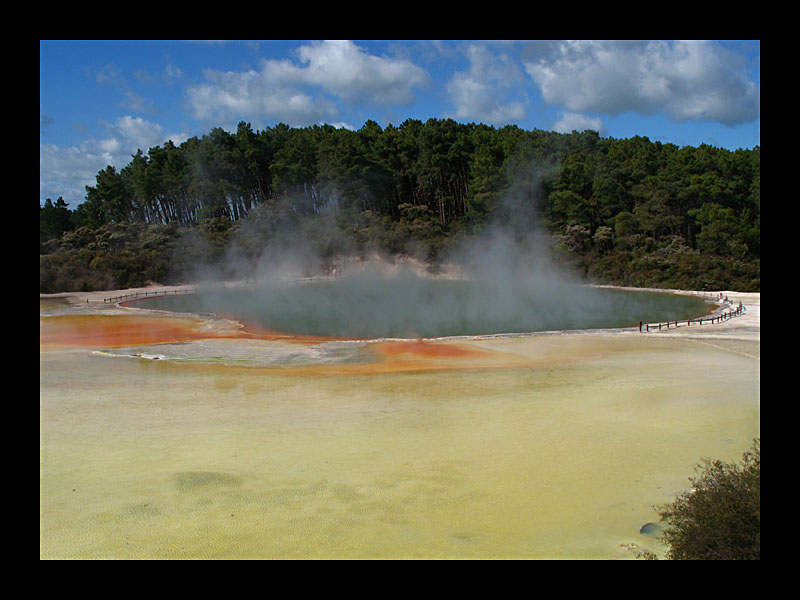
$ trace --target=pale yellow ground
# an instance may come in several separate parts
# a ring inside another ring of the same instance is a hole
[[[668,502],[687,487],[701,456],[737,461],[760,433],[760,295],[725,292],[734,303],[744,302],[745,315],[721,324],[642,334],[630,331],[455,340],[375,347],[370,361],[331,365],[310,346],[277,340],[229,337],[181,341],[220,355],[212,362],[186,363],[102,354],[91,344],[40,344],[40,557],[47,558],[454,558],[633,559],[637,549],[662,550],[655,539],[638,533],[644,523],[658,520],[652,505]],[[71,294],[68,306],[55,297],[40,298],[40,342],[60,316],[128,317],[133,311],[102,304],[107,293]],[[231,358],[246,344],[247,352],[284,353],[293,350],[317,358],[298,367],[243,367]]]

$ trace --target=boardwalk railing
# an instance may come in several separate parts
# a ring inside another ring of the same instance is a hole
[[[639,328],[640,332],[660,331],[664,329],[676,328],[682,325],[686,326],[690,326],[694,324],[701,326],[705,324],[714,324],[723,322],[735,317],[740,316],[747,310],[740,302],[737,308],[729,311],[725,311],[695,319],[669,321],[661,323],[651,324],[644,323],[640,321]]]
[[[161,296],[167,296],[189,294],[197,293],[201,290],[218,289],[243,289],[252,288],[254,284],[248,281],[234,283],[229,283],[221,286],[217,284],[213,284],[209,286],[191,287],[176,288],[171,290],[160,290],[131,292],[126,294],[103,299],[104,304],[110,303],[113,304],[120,302],[142,298]],[[306,276],[307,277],[279,280],[276,283],[285,284],[314,283],[336,279],[332,276]]]
[[[197,293],[197,288],[177,288],[172,290],[150,291],[134,292],[114,297],[106,298],[102,301],[105,303],[116,303],[134,299],[159,296],[179,295]]]

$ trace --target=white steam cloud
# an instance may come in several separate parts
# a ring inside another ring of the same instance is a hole
[[[206,303],[199,312],[223,312],[237,315],[245,321],[259,322],[275,331],[349,338],[407,338],[518,333],[549,330],[621,326],[621,317],[629,325],[653,319],[645,297],[577,285],[580,281],[552,259],[550,236],[538,227],[534,206],[547,165],[527,169],[515,189],[494,212],[499,216],[482,234],[464,239],[446,252],[436,278],[422,262],[394,257],[358,257],[355,252],[333,257],[325,253],[327,236],[342,235],[331,221],[316,219],[306,222],[293,222],[286,236],[275,235],[280,230],[256,221],[250,227],[262,227],[271,236],[269,243],[255,251],[246,246],[252,235],[245,235],[231,246],[223,262],[195,269],[194,274],[206,278],[246,278],[250,283],[250,292],[208,292],[196,301]],[[302,285],[303,278],[314,277],[314,285]],[[697,316],[682,314],[668,318]]]

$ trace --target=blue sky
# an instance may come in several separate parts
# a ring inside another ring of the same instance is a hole
[[[760,145],[760,41],[753,41],[302,41],[40,41],[40,202],[62,196],[73,208],[85,199],[85,186],[94,184],[96,173],[110,164],[121,170],[140,147],[144,152],[171,139],[178,144],[192,136],[202,136],[217,126],[233,131],[242,119],[258,130],[282,122],[297,127],[325,123],[357,130],[370,118],[382,126],[399,125],[407,119],[452,118],[460,122],[480,122],[499,127],[512,123],[526,129],[565,131],[592,129],[604,137],[626,138],[638,135],[680,146],[706,144],[734,150]]]

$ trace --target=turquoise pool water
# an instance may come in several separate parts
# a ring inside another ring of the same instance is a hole
[[[157,297],[131,303],[137,307],[177,312],[224,314],[277,332],[345,338],[402,338],[435,337],[630,327],[638,326],[639,322],[654,322],[697,317],[709,311],[709,306],[702,298],[668,293],[634,291],[569,285],[534,285],[500,286],[481,281],[441,280],[405,276],[381,278],[346,278],[316,283],[257,287],[246,290],[207,290],[191,295]]]

